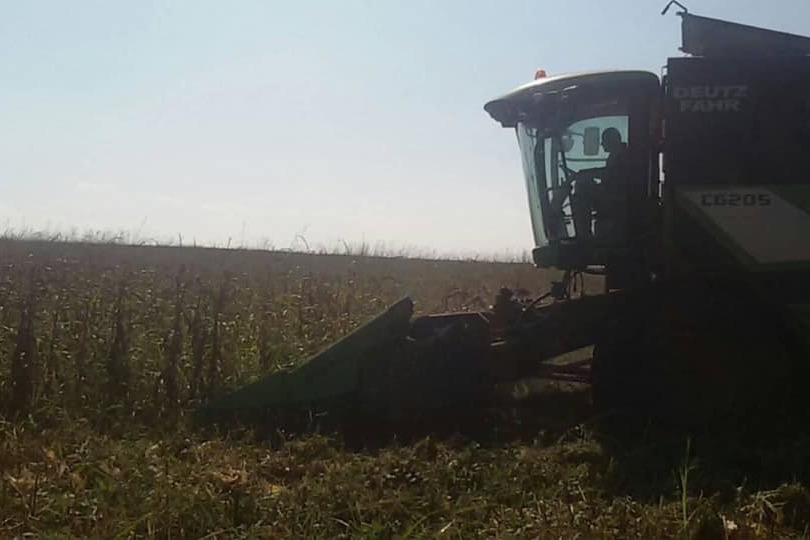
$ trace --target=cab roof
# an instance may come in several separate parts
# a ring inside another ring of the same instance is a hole
[[[487,103],[484,108],[494,120],[506,127],[513,127],[545,98],[556,96],[572,91],[594,89],[616,91],[632,88],[646,87],[650,90],[658,89],[660,85],[658,77],[651,72],[626,70],[628,71],[600,71],[564,74],[542,78],[521,86],[506,94]]]

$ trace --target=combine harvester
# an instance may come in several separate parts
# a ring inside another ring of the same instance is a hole
[[[408,298],[291,372],[273,374],[203,407],[206,414],[260,417],[289,411],[344,412],[385,422],[429,417],[440,412],[477,409],[491,401],[496,384],[536,376],[590,383],[596,407],[631,409],[678,420],[747,418],[765,407],[772,412],[804,389],[810,342],[810,38],[697,16],[682,10],[682,57],[669,59],[663,77],[644,71],[606,71],[548,77],[539,71],[536,80],[486,104],[485,109],[499,124],[516,132],[523,165],[536,246],[533,252],[536,267],[560,269],[562,278],[549,293],[530,303],[520,303],[504,289],[491,310],[412,318],[413,306]],[[583,273],[604,275],[605,294],[574,297],[572,287]],[[592,358],[562,365],[551,360],[563,354],[592,346]]]

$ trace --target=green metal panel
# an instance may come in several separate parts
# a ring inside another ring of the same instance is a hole
[[[207,416],[243,410],[255,410],[286,407],[328,402],[357,393],[360,389],[364,361],[374,360],[377,352],[389,345],[406,339],[413,310],[413,302],[406,297],[396,303],[386,311],[355,331],[314,356],[299,367],[291,371],[273,374],[218,399],[202,408],[199,412]]]
[[[810,186],[782,186],[760,185],[756,186],[690,186],[677,189],[677,203],[747,269],[753,271],[769,271],[810,267]]]

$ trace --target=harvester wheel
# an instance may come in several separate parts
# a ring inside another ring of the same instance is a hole
[[[689,294],[682,290],[667,291],[654,300],[646,299],[616,319],[595,348],[592,367],[593,403],[600,410],[622,410],[688,426],[751,425],[767,423],[776,415],[782,415],[789,407],[787,400],[796,363],[786,340],[780,318],[767,307],[739,294],[715,289]]]
[[[595,409],[602,411],[645,411],[652,407],[649,380],[651,376],[644,371],[649,367],[646,361],[648,347],[643,342],[645,331],[639,319],[631,317],[614,320],[606,330],[606,334],[594,347],[591,369],[592,399]]]

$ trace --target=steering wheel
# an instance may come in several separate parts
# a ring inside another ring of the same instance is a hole
[[[570,216],[571,212],[571,187],[576,178],[576,171],[566,167],[561,162],[558,167],[563,171],[565,180],[561,185],[545,189],[549,195],[552,208],[556,210],[564,217]]]
[[[567,184],[570,184],[575,181],[579,171],[576,171],[566,166],[562,163],[560,163],[559,166],[561,170],[565,173],[566,181]]]

